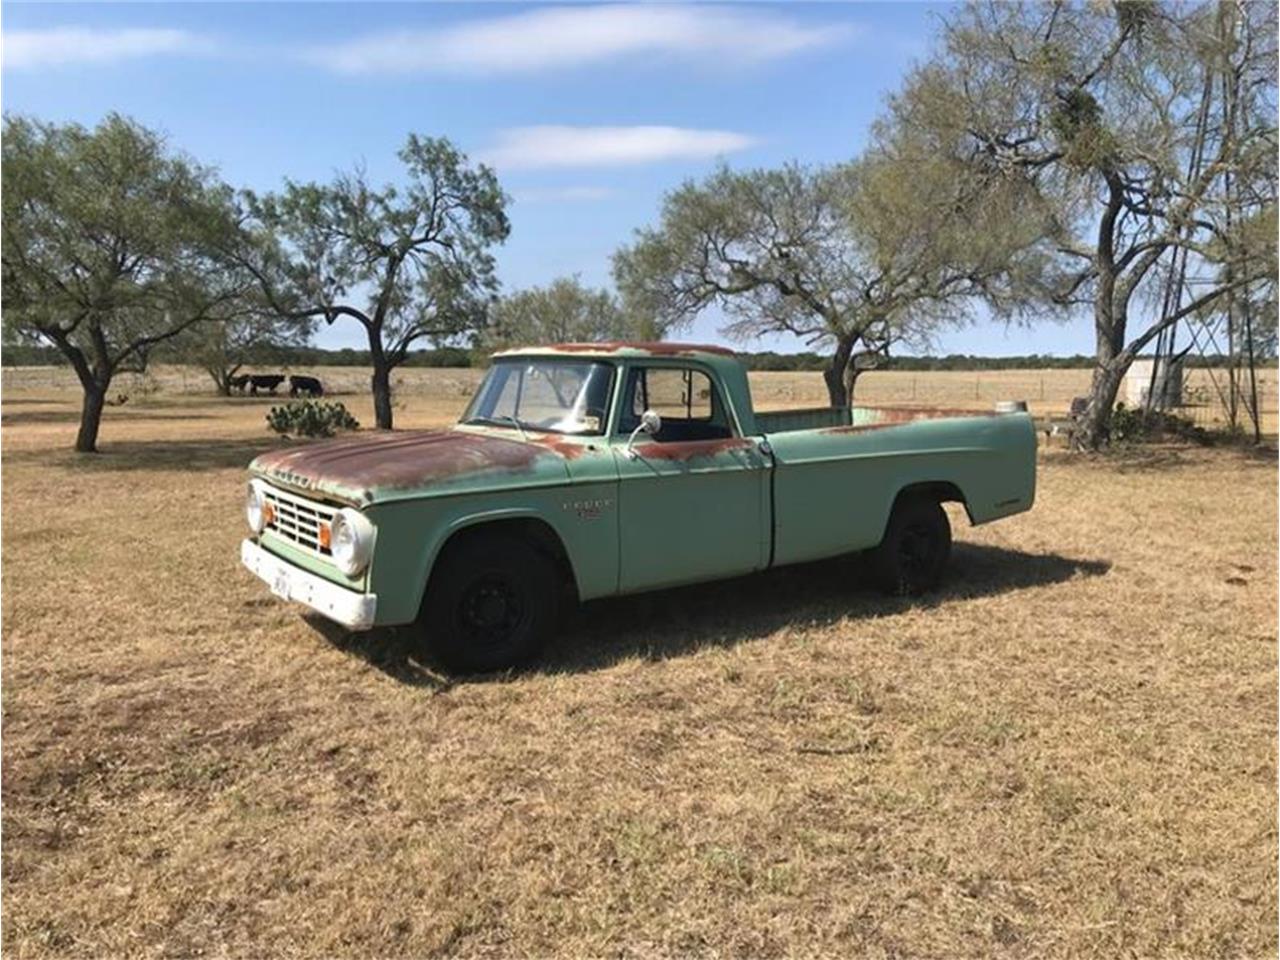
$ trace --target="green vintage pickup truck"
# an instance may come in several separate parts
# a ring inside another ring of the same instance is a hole
[[[871,549],[869,569],[884,589],[913,595],[937,584],[950,553],[951,533],[942,501],[960,502],[975,525],[1027,510],[1034,500],[1036,440],[1031,418],[1023,411],[989,413],[863,407],[762,412],[753,408],[745,367],[724,348],[665,343],[566,344],[498,353],[460,422],[448,430],[367,433],[268,452],[251,463],[246,515],[253,535],[242,542],[242,562],[282,598],[297,601],[352,629],[412,624],[437,658],[455,672],[489,671],[527,662],[536,655],[566,603],[705,581]]]

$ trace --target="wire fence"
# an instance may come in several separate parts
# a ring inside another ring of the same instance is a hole
[[[1092,371],[1085,369],[1062,370],[954,371],[872,371],[858,378],[854,403],[867,405],[888,404],[950,407],[960,409],[988,409],[999,400],[1025,400],[1036,418],[1055,419],[1067,416],[1074,398],[1087,395]],[[820,406],[827,403],[826,388],[819,372],[753,371],[750,378],[754,401],[759,408]],[[154,394],[215,395],[213,379],[198,367],[158,364],[145,375],[121,374],[113,383],[112,392],[139,401]],[[472,368],[401,368],[393,373],[393,391],[402,397],[457,398],[464,400],[472,394],[484,371]],[[1199,368],[1186,371],[1182,403],[1174,412],[1205,428],[1222,428],[1231,422],[1231,413],[1221,394],[1226,371]],[[6,391],[78,392],[80,386],[69,367],[3,367],[0,378]],[[371,370],[361,367],[318,367],[294,371],[247,370],[242,372],[302,372],[320,377],[330,396],[362,395],[368,392]],[[1274,367],[1258,371],[1258,396],[1263,434],[1276,435],[1279,421],[1280,389]],[[1248,429],[1250,422],[1247,408],[1238,402],[1236,422]],[[278,391],[287,395],[287,382]]]
[[[936,371],[923,372],[877,371],[860,377],[855,388],[855,403],[868,404],[936,405],[961,409],[989,409],[999,400],[1023,400],[1038,419],[1067,418],[1074,398],[1088,396],[1092,371],[1082,370]],[[758,405],[805,406],[825,404],[826,390],[818,375],[763,372],[751,374],[752,389]],[[1218,388],[1224,381],[1220,370],[1215,383],[1209,370],[1193,370],[1186,373],[1183,404],[1173,411],[1205,428],[1222,428],[1231,422],[1230,411],[1222,399]],[[1276,434],[1280,399],[1275,369],[1259,371],[1258,398],[1263,433]],[[1237,403],[1237,423],[1248,425],[1249,415],[1245,405]]]

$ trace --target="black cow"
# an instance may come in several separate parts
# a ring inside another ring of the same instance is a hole
[[[319,397],[324,395],[324,387],[318,378],[310,376],[289,376],[290,396],[295,397],[302,394],[312,397]]]
[[[249,384],[250,376],[246,374],[244,375],[239,375],[228,378],[228,385],[229,391],[233,390],[243,394]]]
[[[266,390],[270,393],[274,395],[277,388],[285,379],[284,375],[250,375],[249,379],[250,393],[256,396],[260,388]]]

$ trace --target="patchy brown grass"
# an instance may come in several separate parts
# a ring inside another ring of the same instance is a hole
[[[395,633],[348,637],[273,600],[237,563],[244,461],[271,443],[261,425],[267,402],[176,399],[108,411],[101,456],[81,460],[67,452],[76,425],[73,396],[10,391],[3,402],[3,888],[6,955],[380,955],[1269,956],[1276,945],[1276,464],[1274,456],[1170,447],[1097,460],[1043,452],[1039,501],[1033,513],[981,529],[958,526],[954,572],[944,592],[923,605],[885,601],[861,586],[857,562],[838,562],[590,606],[572,621],[540,671],[500,680],[451,684],[411,657]],[[440,423],[456,412],[462,397],[409,396],[402,424]]]

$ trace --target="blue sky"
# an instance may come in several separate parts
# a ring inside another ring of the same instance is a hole
[[[474,3],[36,4],[4,3],[3,108],[7,111],[91,124],[113,109],[166,132],[174,145],[217,167],[229,182],[264,191],[284,179],[322,179],[360,162],[377,181],[396,177],[395,151],[409,131],[450,137],[471,155],[492,163],[511,197],[512,236],[499,254],[500,276],[509,290],[576,273],[591,284],[608,284],[610,254],[638,226],[654,221],[663,192],[723,161],[742,167],[775,165],[793,159],[818,164],[850,158],[862,147],[873,119],[912,62],[929,51],[943,5],[903,3],[725,4],[618,6]],[[997,354],[1091,352],[1089,325],[1081,321],[1018,330],[985,321],[943,334],[939,351]],[[317,338],[325,346],[363,345],[363,329],[340,322]],[[681,338],[721,342],[715,315],[706,315]],[[752,343],[751,348],[802,349],[793,338]]]

